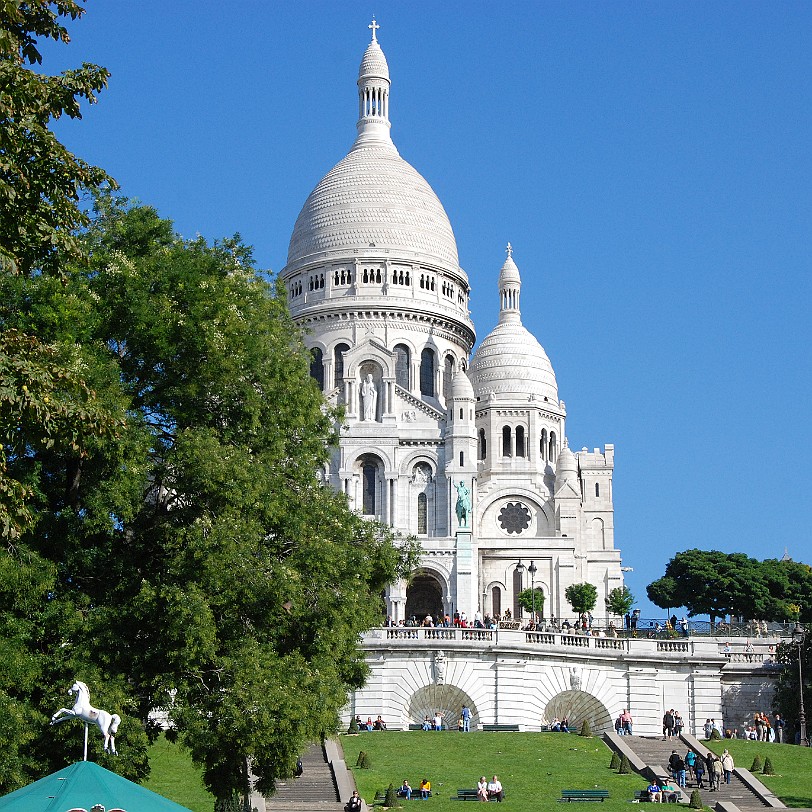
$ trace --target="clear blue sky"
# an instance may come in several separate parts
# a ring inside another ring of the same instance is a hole
[[[84,20],[71,26],[73,44],[48,48],[45,69],[54,70],[91,60],[111,70],[110,87],[80,123],[60,125],[60,134],[79,155],[108,169],[128,195],[156,206],[186,236],[243,234],[262,268],[281,270],[295,217],[312,187],[347,151],[354,138],[357,107],[355,82],[373,11],[392,77],[391,131],[401,154],[426,177],[444,204],[454,227],[462,265],[471,279],[473,317],[481,340],[497,322],[496,280],[508,240],[523,276],[522,316],[553,362],[568,411],[568,436],[573,449],[616,444],[615,527],[631,587],[645,615],[654,611],[644,591],[674,553],[694,546],[768,557],[790,556],[812,563],[807,472],[795,464],[812,453],[810,277],[812,260],[812,2],[653,3],[649,2],[308,2],[119,0],[92,3]]]

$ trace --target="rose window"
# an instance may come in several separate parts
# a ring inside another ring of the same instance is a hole
[[[519,502],[509,502],[500,509],[498,520],[500,527],[509,534],[517,534],[521,533],[529,527],[532,518],[530,510],[523,504]]]

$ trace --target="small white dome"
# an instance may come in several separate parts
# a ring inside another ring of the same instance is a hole
[[[501,269],[498,281],[500,288],[504,285],[509,284],[515,285],[517,284],[521,285],[520,273],[511,255],[508,255]]]
[[[565,437],[563,446],[558,456],[556,464],[556,484],[559,485],[566,481],[575,481],[577,478],[577,461],[574,455],[568,446]]]
[[[466,400],[475,401],[474,389],[466,373],[460,370],[452,377],[451,394],[452,400]]]
[[[472,360],[469,373],[476,395],[483,398],[491,393],[531,395],[558,403],[557,381],[549,358],[537,339],[519,322],[508,321],[498,325],[481,343]]]
[[[374,78],[390,80],[388,64],[384,54],[377,40],[373,40],[369,44],[363,56],[359,69],[359,81],[365,79]]]

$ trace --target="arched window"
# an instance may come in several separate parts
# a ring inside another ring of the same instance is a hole
[[[426,492],[420,492],[417,497],[417,533],[421,535],[428,535],[428,511],[427,507],[428,503]]]
[[[464,452],[460,450],[459,455],[459,466],[462,467],[464,466]]]
[[[502,608],[501,604],[502,592],[500,587],[494,586],[492,589],[492,617],[496,619],[500,618],[502,614]]]
[[[450,355],[446,355],[444,365],[443,395],[447,401],[451,396],[451,388],[454,366],[454,358]]]
[[[510,426],[504,426],[502,430],[502,456],[507,457],[511,457],[513,453],[512,444],[512,430]]]
[[[557,450],[556,435],[554,431],[551,431],[549,436],[548,451],[548,458],[551,462],[555,462],[557,459]]]
[[[434,352],[430,349],[426,348],[421,352],[420,377],[420,391],[422,395],[433,397],[435,396],[434,376],[435,370],[435,357]]]
[[[344,354],[349,351],[349,344],[341,343],[334,347],[334,387],[339,387],[343,386],[344,372]]]
[[[524,427],[518,426],[516,429],[516,457],[526,457],[525,444],[525,432]]]
[[[377,473],[377,466],[372,463],[364,463],[362,470],[363,486],[363,515],[376,515],[376,495]]]
[[[548,437],[547,430],[542,428],[540,439],[540,452],[542,460],[546,461],[547,459],[548,447],[547,449]]]
[[[596,498],[600,498],[600,486],[598,482],[596,482],[595,485],[595,494]]]
[[[396,384],[402,388],[408,390],[410,389],[409,383],[410,377],[410,352],[408,347],[403,344],[399,344],[394,347],[395,359]]]
[[[478,448],[480,460],[485,460],[487,456],[487,442],[485,433],[484,429],[480,429],[479,432],[479,448]]]
[[[315,347],[310,350],[311,356],[310,375],[318,384],[320,389],[323,390],[324,386],[324,370],[322,349]]]

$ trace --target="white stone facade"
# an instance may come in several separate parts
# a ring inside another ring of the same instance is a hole
[[[572,453],[566,446],[565,403],[559,398],[554,370],[542,346],[520,323],[521,276],[509,250],[493,292],[500,297],[500,321],[471,358],[476,336],[468,308],[470,289],[446,212],[427,182],[399,154],[390,137],[390,69],[374,35],[359,67],[357,137],[348,155],[322,179],[308,198],[296,222],[283,276],[293,317],[307,329],[314,370],[329,403],[343,405],[346,415],[339,446],[324,477],[347,496],[353,508],[420,539],[424,552],[418,578],[389,587],[387,609],[393,620],[464,612],[469,616],[518,612],[517,593],[531,586],[530,577],[515,570],[519,561],[537,566],[535,585],[545,592],[544,617],[573,617],[563,595],[568,585],[589,580],[598,587],[597,614],[605,614],[604,599],[612,588],[622,585],[619,552],[614,548],[612,486],[614,447]],[[460,481],[472,494],[472,517],[462,525],[454,510]]]

